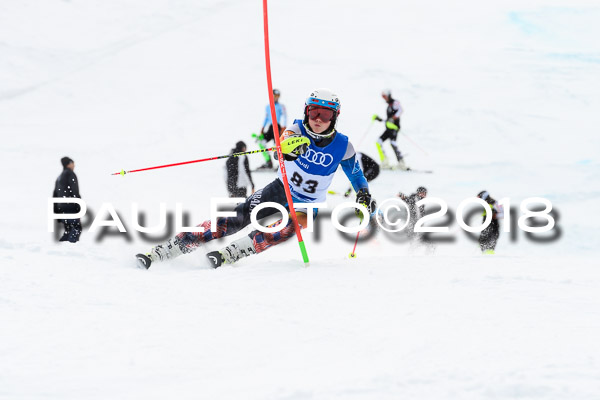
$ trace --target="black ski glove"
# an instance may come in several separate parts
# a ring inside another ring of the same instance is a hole
[[[371,196],[367,189],[364,188],[357,191],[356,202],[357,203],[361,204],[367,208],[370,215],[375,211],[377,207],[376,202]],[[362,212],[356,208],[356,215],[362,218]]]

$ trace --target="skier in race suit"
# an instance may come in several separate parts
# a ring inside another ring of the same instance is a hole
[[[265,116],[261,130],[261,135],[257,138],[257,142],[261,148],[266,148],[270,141],[274,140],[274,131],[270,104],[267,104],[265,111]],[[274,105],[279,133],[285,130],[287,123],[287,113],[285,105],[279,102],[279,100],[281,93],[279,89],[273,89]],[[273,163],[268,153],[264,153],[266,163],[257,169],[273,170]]]
[[[336,171],[340,165],[357,193],[356,202],[365,206],[370,213],[375,211],[376,205],[369,192],[368,185],[355,155],[355,151],[347,136],[337,132],[335,128],[340,111],[340,102],[338,96],[328,89],[316,89],[306,98],[303,120],[296,120],[282,135],[281,147],[284,155],[289,187],[294,203],[316,203],[325,201],[327,192]],[[216,227],[212,227],[210,219],[200,224],[204,232],[180,233],[165,243],[153,247],[148,254],[137,254],[138,266],[148,268],[152,262],[162,261],[192,252],[206,242],[233,234],[250,224],[250,214],[255,207],[264,202],[274,202],[288,208],[281,171],[279,171],[277,178],[263,188],[258,190],[235,208],[236,217],[221,217],[216,219]],[[232,242],[220,251],[207,253],[210,263],[216,268],[223,264],[231,264],[246,256],[263,252],[272,246],[282,243],[295,234],[293,222],[289,219],[287,225],[276,233],[267,233],[255,230]],[[307,210],[300,207],[296,209],[300,229],[307,227]],[[273,208],[264,208],[257,213],[257,220],[279,212]],[[282,219],[270,225],[272,227],[281,225]]]
[[[403,109],[399,101],[393,98],[390,90],[388,89],[382,91],[382,98],[387,102],[386,119],[386,129],[379,138],[376,143],[376,144],[383,168],[389,168],[390,164],[383,148],[383,143],[389,139],[397,160],[398,162],[397,166],[402,170],[408,170],[410,169],[406,164],[397,143],[397,135],[401,128],[400,125],[400,117],[403,113]],[[383,121],[384,120],[377,115],[373,115],[373,120]]]

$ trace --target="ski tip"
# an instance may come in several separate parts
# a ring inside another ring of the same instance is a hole
[[[141,269],[146,270],[150,268],[152,262],[149,256],[144,254],[139,254],[135,255],[137,267]]]
[[[219,251],[213,251],[206,254],[207,259],[208,259],[211,266],[216,269],[222,265],[224,260],[223,257],[222,253]]]

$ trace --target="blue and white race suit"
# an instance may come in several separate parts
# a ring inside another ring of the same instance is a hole
[[[287,115],[285,106],[278,102],[275,105],[275,110],[277,122],[280,127],[285,127],[287,122]],[[263,122],[263,130],[268,129],[269,126],[272,125],[272,121],[270,105],[266,105],[266,111],[265,118]]]
[[[368,185],[358,161],[355,156],[355,151],[347,136],[337,132],[330,143],[323,147],[317,146],[313,138],[308,135],[301,120],[295,120],[292,126],[288,129],[309,138],[310,142],[308,151],[293,161],[284,161],[290,189],[294,202],[314,203],[325,202],[327,190],[337,169],[341,165],[345,173],[356,191],[363,188],[368,189]],[[274,202],[289,207],[285,193],[281,174],[278,170],[278,178],[255,192],[235,208],[235,216],[217,218],[216,227],[212,227],[211,220],[204,221],[201,225],[204,229],[204,233],[184,232],[177,235],[175,239],[182,253],[188,253],[199,247],[203,243],[236,233],[250,224],[250,217],[253,209],[260,204],[267,202]],[[254,248],[257,253],[261,252],[276,244],[283,242],[294,235],[294,225],[290,218],[287,225],[279,231],[274,233],[266,233],[256,230],[247,235],[252,239]],[[258,220],[277,213],[276,208],[266,207],[257,212]]]
[[[301,119],[296,121],[285,131],[292,131],[308,138],[311,142],[306,152],[293,161],[285,161],[285,167],[291,193],[295,200],[308,203],[325,202],[327,191],[340,164],[356,192],[363,188],[368,189],[368,184],[358,161],[355,156],[355,151],[347,136],[336,132],[332,141],[327,145],[323,147],[318,146],[312,137],[308,135]],[[283,182],[280,169],[277,176]]]

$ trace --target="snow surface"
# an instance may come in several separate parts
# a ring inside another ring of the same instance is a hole
[[[306,399],[600,399],[600,276],[598,269],[599,135],[600,52],[598,47],[600,4],[593,1],[476,2],[332,1],[273,2],[269,8],[273,78],[292,119],[300,116],[305,95],[314,87],[333,87],[343,102],[338,128],[361,150],[373,156],[382,125],[370,126],[370,115],[386,110],[379,91],[389,87],[405,107],[401,129],[428,154],[400,135],[399,142],[411,167],[434,170],[433,175],[385,171],[370,186],[378,201],[425,186],[455,212],[460,202],[486,188],[495,198],[510,197],[514,208],[528,197],[547,197],[559,214],[556,228],[545,243],[529,239],[522,231],[501,234],[496,256],[480,256],[476,243],[453,222],[434,252],[410,244],[403,236],[379,234],[358,244],[356,260],[346,258],[354,243],[334,230],[323,211],[315,234],[304,233],[312,266],[303,268],[297,244],[292,241],[217,271],[205,266],[203,252],[219,248],[227,242],[210,243],[206,249],[144,271],[134,268],[133,255],[151,246],[133,231],[131,203],[138,201],[150,224],[157,224],[159,202],[172,212],[179,201],[195,223],[208,218],[210,197],[225,197],[223,160],[121,176],[109,176],[113,172],[226,154],[240,138],[251,144],[250,134],[259,130],[267,100],[260,1],[36,1],[0,3],[0,161],[4,175],[0,232],[0,399],[126,399],[143,398]],[[103,236],[85,230],[79,244],[57,243],[47,229],[47,204],[64,155],[74,158],[83,198],[95,214],[109,201],[132,234]],[[274,179],[274,174],[254,174],[259,188]],[[340,171],[331,189],[346,190],[345,178]],[[255,155],[250,162],[257,167],[263,158]],[[331,196],[331,208],[343,199]]]

